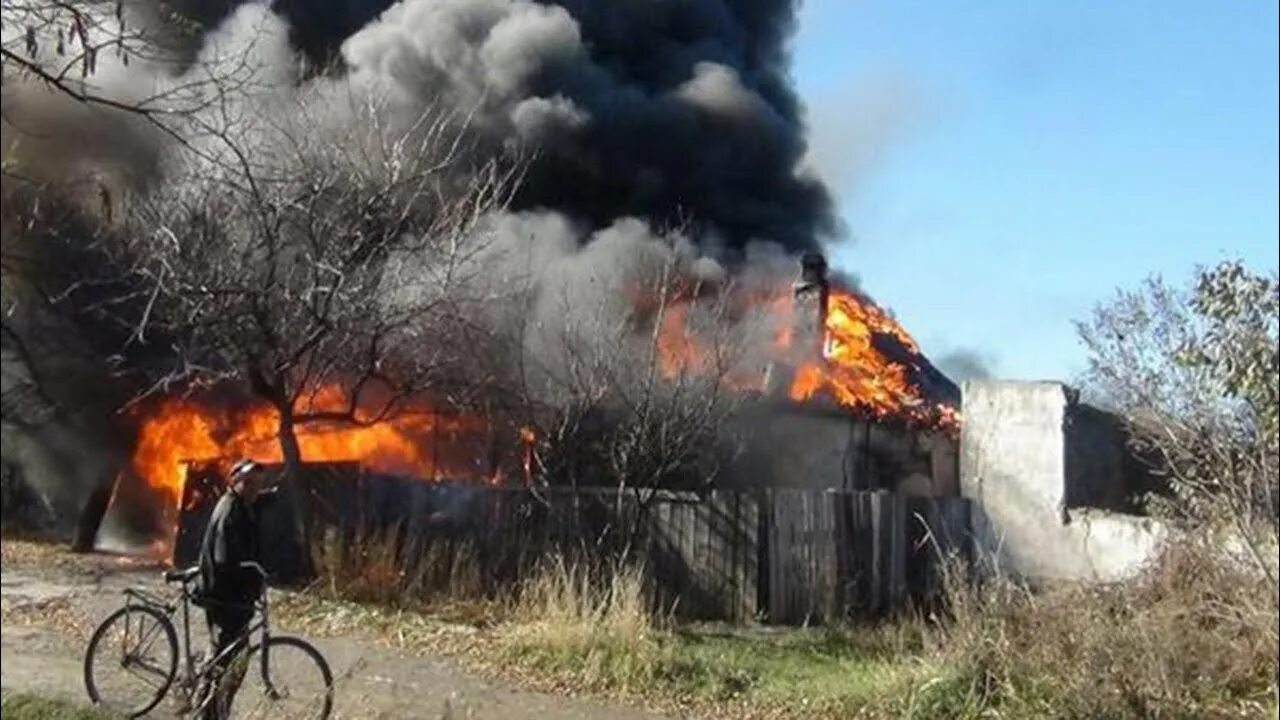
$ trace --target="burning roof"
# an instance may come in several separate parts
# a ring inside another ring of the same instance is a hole
[[[805,256],[802,272],[790,293],[783,292],[764,302],[765,311],[774,317],[772,346],[766,356],[769,363],[753,376],[738,372],[728,375],[732,388],[785,396],[794,402],[833,405],[860,416],[895,417],[944,430],[958,428],[959,390],[928,361],[911,335],[892,316],[863,294],[828,284],[825,261],[817,253]],[[690,310],[687,305],[678,304],[668,310],[661,327],[659,341],[661,369],[668,378],[681,373],[706,373],[713,363],[711,350],[697,341],[685,322]]]

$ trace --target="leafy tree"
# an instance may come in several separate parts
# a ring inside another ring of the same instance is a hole
[[[1225,261],[1214,267],[1200,269],[1187,288],[1172,287],[1160,278],[1151,278],[1137,291],[1121,291],[1111,302],[1098,306],[1089,320],[1077,326],[1091,359],[1085,382],[1128,419],[1135,447],[1168,478],[1171,494],[1153,506],[1184,527],[1233,530],[1275,585],[1275,545],[1278,529],[1277,473],[1280,468],[1280,416],[1278,314],[1280,307],[1280,284],[1274,271],[1268,275],[1253,272],[1239,261]]]

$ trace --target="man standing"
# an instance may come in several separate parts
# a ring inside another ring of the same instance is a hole
[[[215,506],[203,538],[199,558],[201,602],[205,608],[213,639],[215,658],[242,639],[254,613],[254,604],[264,590],[264,579],[256,569],[241,565],[247,562],[259,563],[259,532],[255,505],[264,483],[265,468],[249,460],[242,460],[233,467],[229,478],[230,486]],[[219,689],[219,697],[205,707],[205,718],[216,720],[224,715],[223,711],[239,684],[236,678],[228,678]],[[216,677],[224,676],[238,652],[230,652],[218,659]]]

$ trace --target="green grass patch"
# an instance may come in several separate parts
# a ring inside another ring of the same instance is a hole
[[[6,720],[117,720],[119,716],[105,711],[58,699],[47,698],[25,693],[2,691],[0,695],[0,714]]]
[[[501,632],[499,647],[508,661],[536,673],[594,691],[669,700],[708,707],[732,707],[762,715],[833,717],[913,715],[927,718],[946,705],[955,705],[956,683],[928,685],[931,678],[943,676],[939,668],[926,656],[913,632],[901,626],[865,626],[848,628],[732,631],[711,627],[686,627],[676,630],[655,630],[641,637],[546,626],[512,625]],[[910,701],[922,686],[926,691],[915,709]]]
[[[907,617],[895,622],[811,628],[730,627],[704,624],[678,625],[645,609],[643,578],[637,570],[623,569],[593,573],[579,565],[553,561],[521,588],[506,619],[491,629],[492,642],[484,646],[503,664],[549,684],[609,695],[640,698],[659,705],[693,706],[704,712],[735,717],[900,717],[917,713],[910,703],[922,686],[929,689],[920,706],[930,708],[961,704],[950,689],[967,687],[963,682],[927,685],[942,674],[934,654],[927,650],[925,624]]]

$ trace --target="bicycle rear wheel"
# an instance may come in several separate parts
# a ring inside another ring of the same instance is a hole
[[[151,710],[166,694],[176,674],[178,653],[176,633],[171,622],[158,610],[143,606],[125,606],[109,616],[96,630],[90,640],[84,661],[84,682],[91,701],[128,717],[137,717]]]
[[[327,662],[315,648],[301,639],[290,637],[272,637],[263,645],[255,645],[250,650],[240,686],[233,696],[228,717],[240,720],[259,718],[266,720],[325,720],[331,712],[333,697],[333,678]]]

